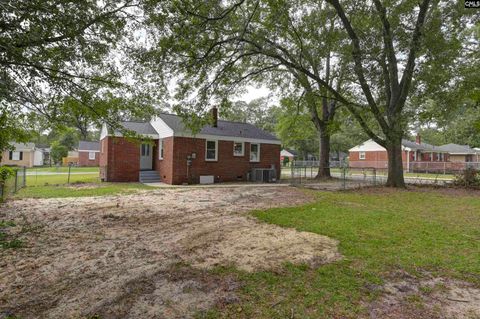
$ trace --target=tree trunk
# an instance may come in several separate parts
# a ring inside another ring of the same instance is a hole
[[[315,179],[322,179],[331,177],[330,170],[330,134],[324,129],[320,129],[319,135],[320,139],[319,148],[319,166],[318,173]]]
[[[402,151],[401,138],[397,138],[389,142],[387,139],[388,166],[388,176],[386,186],[391,187],[405,188],[405,185],[403,172]]]

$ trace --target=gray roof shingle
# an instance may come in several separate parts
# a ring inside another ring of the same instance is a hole
[[[273,135],[249,123],[237,122],[218,120],[218,126],[214,127],[207,125],[200,130],[199,134],[234,137],[269,140],[278,141],[278,139]],[[188,132],[190,131],[184,125],[181,117],[173,114],[163,114],[158,115],[175,133]]]
[[[83,141],[79,141],[78,150],[95,151],[99,151],[100,149],[100,143],[98,142]]]
[[[146,135],[151,134],[155,135],[157,132],[152,126],[149,122],[128,121],[124,121],[126,122],[120,122],[120,125],[124,127],[126,129],[134,132],[141,135],[146,134]],[[117,130],[115,133],[120,133],[121,135],[121,132]]]
[[[416,150],[420,150],[434,152],[446,152],[445,150],[438,146],[436,146],[426,143],[422,143],[416,144],[418,143],[414,142],[404,139],[402,139],[402,144],[405,148],[406,147]]]
[[[451,143],[450,144],[446,144],[439,147],[445,151],[454,154],[474,154],[476,153],[474,149],[471,148],[467,145],[462,145]]]

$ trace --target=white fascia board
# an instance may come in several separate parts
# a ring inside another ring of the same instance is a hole
[[[78,152],[101,152],[98,150],[80,150],[79,148]]]
[[[152,139],[158,139],[159,137],[159,135],[157,134],[137,134],[141,137]],[[124,135],[120,133],[116,133],[114,134],[109,134],[109,136],[119,137],[123,137]]]
[[[146,138],[150,138],[154,140],[158,139],[158,134],[138,134],[138,136]],[[123,134],[119,133],[115,133],[114,135],[109,134],[111,135],[108,136],[123,137]]]
[[[215,135],[203,134],[199,134],[195,135],[183,133],[175,133],[174,136],[179,137],[186,137],[203,139],[214,140],[228,141],[237,142],[246,142],[253,143],[268,144],[281,145],[281,141],[277,140],[256,139],[240,137],[228,136]]]

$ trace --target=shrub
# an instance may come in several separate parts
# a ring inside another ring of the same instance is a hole
[[[0,185],[4,185],[7,180],[15,175],[15,170],[11,168],[6,166],[2,166],[1,168],[0,166]]]
[[[472,168],[467,168],[467,169],[460,173],[455,175],[454,184],[454,185],[459,186],[461,186],[469,188],[480,188],[480,175],[478,171],[476,169]]]

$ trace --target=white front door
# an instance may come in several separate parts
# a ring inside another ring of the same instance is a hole
[[[142,143],[140,149],[140,170],[152,170],[152,147],[150,144]]]

